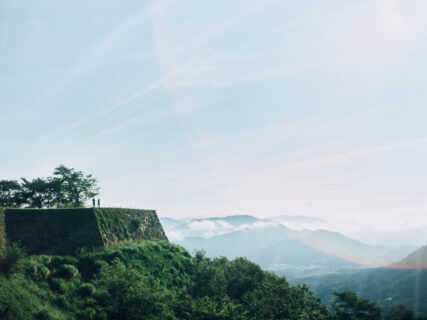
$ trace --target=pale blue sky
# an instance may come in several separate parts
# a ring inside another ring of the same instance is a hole
[[[161,216],[175,217],[250,214],[262,217],[284,214],[306,214],[324,218],[347,230],[375,228],[389,230],[427,226],[427,89],[427,4],[424,0],[290,1],[163,1],[5,1],[0,2],[0,102],[1,120],[0,179],[48,176],[57,165],[62,164],[96,175],[102,187],[101,199],[104,205],[155,208]]]

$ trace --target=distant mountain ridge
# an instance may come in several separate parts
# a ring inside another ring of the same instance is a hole
[[[401,304],[412,310],[418,316],[427,316],[427,264],[426,266],[427,245],[413,252],[402,260],[387,267],[382,267],[345,274],[328,274],[291,279],[293,284],[307,284],[313,292],[326,303],[331,303],[334,298],[333,291],[351,290],[361,297],[367,299],[377,302],[382,309],[386,311]]]
[[[411,268],[422,269],[426,269],[427,267],[427,245],[426,245],[413,252],[405,258],[403,259],[399,262],[393,265],[398,266],[402,266]]]
[[[190,251],[205,249],[209,257],[224,256],[230,259],[243,256],[259,264],[264,268],[289,277],[296,277],[342,271],[349,269],[357,270],[371,266],[385,265],[400,260],[411,252],[415,248],[409,247],[400,248],[381,246],[371,246],[345,236],[339,233],[326,230],[297,230],[289,228],[284,224],[277,221],[283,221],[284,217],[294,221],[299,220],[298,216],[280,216],[275,222],[271,219],[262,219],[247,215],[233,215],[233,216],[190,219],[182,219],[160,218],[161,221],[170,240],[183,246]],[[317,221],[317,218],[301,216],[302,221],[310,220]]]

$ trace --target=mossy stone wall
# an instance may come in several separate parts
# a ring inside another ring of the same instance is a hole
[[[126,240],[167,240],[166,235],[158,218],[155,210],[125,209],[127,208],[95,208],[95,214],[105,247],[114,243]]]
[[[148,240],[168,240],[154,210],[141,210],[118,208],[83,208],[81,209],[6,209],[3,215],[7,242],[18,242],[28,249],[29,253],[60,254],[72,254],[80,250],[105,247],[123,241]],[[1,224],[0,226],[0,243],[1,239]]]
[[[0,206],[0,248],[3,248],[6,244],[6,235],[4,219],[4,208],[1,208]]]

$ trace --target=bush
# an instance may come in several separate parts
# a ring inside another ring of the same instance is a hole
[[[70,284],[69,281],[67,281],[61,278],[53,278],[51,277],[48,279],[50,287],[53,291],[61,292],[59,293],[64,293],[69,291]]]
[[[71,265],[75,265],[79,262],[78,261],[75,257],[71,256],[54,256],[51,258],[50,265],[53,266],[58,266],[66,264]]]
[[[5,275],[8,276],[14,273],[22,271],[24,267],[23,261],[26,256],[25,250],[15,243],[10,246],[8,246],[0,252],[0,272]]]
[[[30,277],[35,281],[39,281],[46,280],[50,274],[50,270],[44,265],[36,262],[35,261],[31,261],[28,265],[25,270],[25,274]]]
[[[98,311],[92,308],[87,308],[83,310],[77,312],[77,319],[106,319],[106,317],[105,313],[101,312]]]
[[[55,320],[59,319],[55,314],[54,316],[53,312],[46,308],[45,308],[36,314],[35,319],[40,320]]]
[[[135,218],[131,220],[131,225],[134,230],[136,230],[141,227],[141,223],[142,224],[140,220],[136,218]]]
[[[52,256],[46,255],[34,255],[36,256],[32,256],[31,259],[36,262],[37,262],[46,266],[50,264],[52,260]]]
[[[71,280],[73,278],[78,276],[79,275],[79,271],[78,270],[75,266],[67,264],[64,264],[55,272],[53,276],[55,277],[62,278],[67,280]]]
[[[78,290],[77,292],[80,296],[82,298],[86,298],[91,296],[94,295],[95,291],[95,287],[94,286],[90,284],[84,283]]]

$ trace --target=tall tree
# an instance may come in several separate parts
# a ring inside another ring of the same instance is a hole
[[[58,192],[59,192],[58,184],[50,178],[45,179],[41,178],[37,178],[30,181],[22,177],[22,189],[21,194],[22,204],[34,208],[52,207],[56,201]]]
[[[97,185],[97,179],[92,176],[92,174],[85,175],[82,171],[77,171],[72,168],[68,168],[62,165],[54,169],[54,176],[52,179],[52,183],[59,187],[59,192],[57,195],[57,203],[64,206],[79,207],[84,206],[85,202],[99,193],[99,188]]]
[[[18,181],[14,180],[1,180],[0,183],[0,207],[19,207],[22,203],[22,201],[20,197],[20,193],[22,189],[22,188]]]

